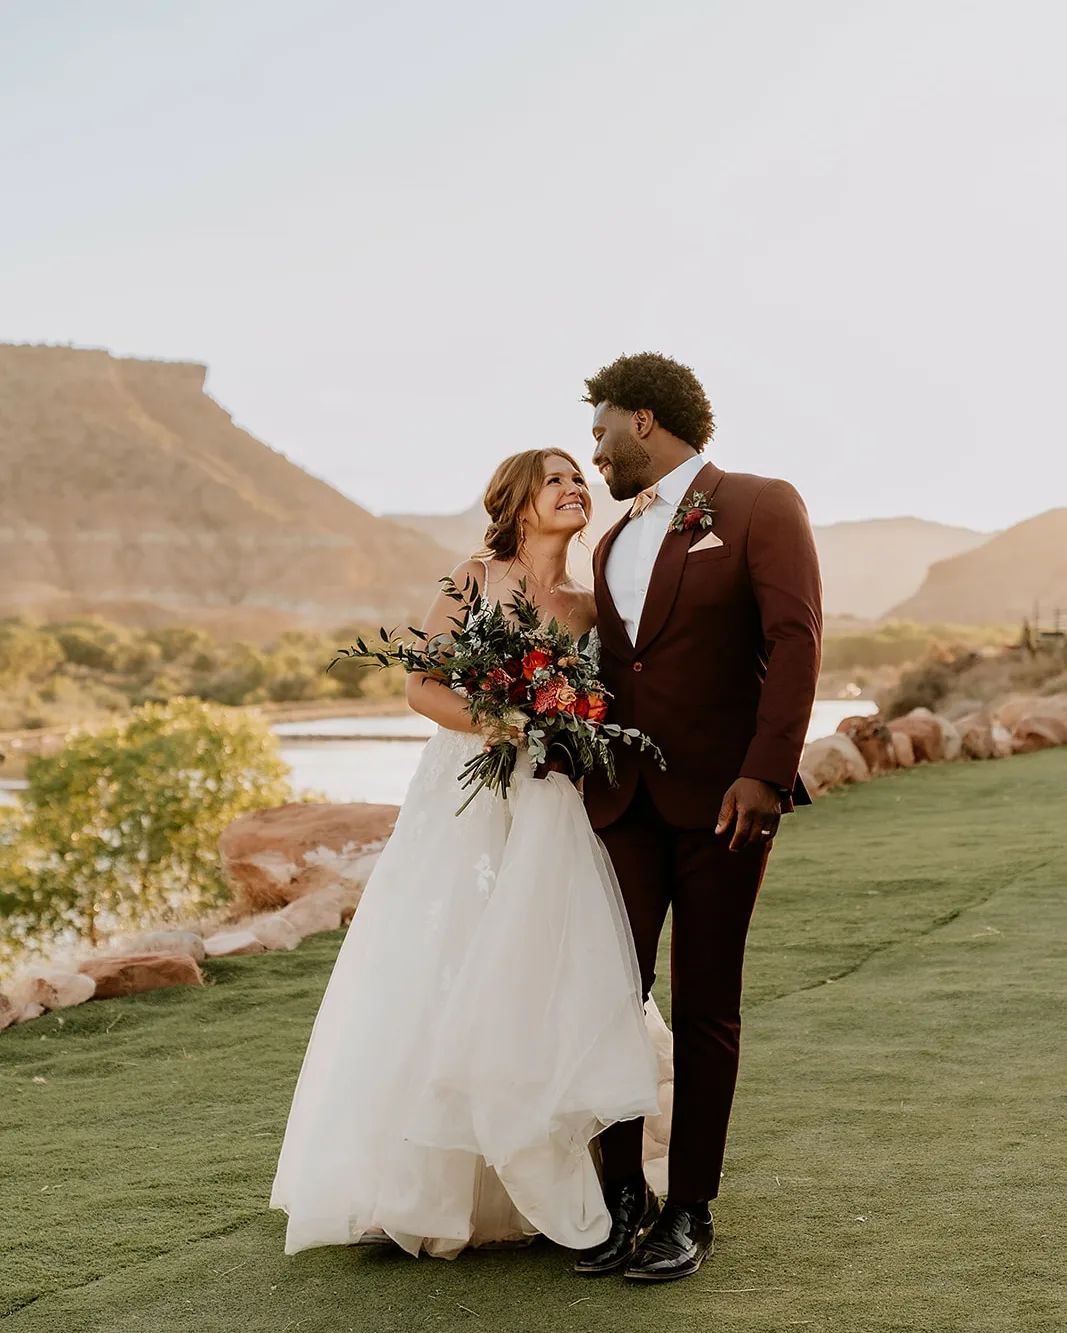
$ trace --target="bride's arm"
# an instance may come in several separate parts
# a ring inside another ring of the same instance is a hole
[[[468,733],[474,732],[464,697],[443,683],[420,673],[413,673],[406,678],[406,699],[412,709],[446,729]],[[462,614],[461,605],[441,591],[435,598],[421,626],[430,639],[440,635],[450,635],[454,629],[452,619]],[[459,565],[452,573],[452,580],[461,591],[467,583],[477,582],[480,586],[484,579],[484,570],[480,561],[470,560]]]

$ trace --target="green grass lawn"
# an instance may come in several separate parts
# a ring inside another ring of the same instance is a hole
[[[450,1263],[364,1249],[333,1248],[283,1256],[284,1217],[265,1210],[275,1159],[303,1046],[341,936],[311,938],[293,953],[210,964],[210,986],[87,1005],[0,1035],[0,1320],[15,1333],[167,1333],[183,1329],[217,1333],[401,1333],[461,1329],[540,1333],[763,1333],[888,1330],[912,1333],[1057,1333],[1067,1327],[1064,1125],[1064,982],[1067,965],[1067,748],[1003,762],[914,770],[830,797],[786,823],[753,925],[748,964],[745,1051],[717,1223],[718,1253],[693,1280],[654,1290],[573,1277],[568,1255],[543,1242],[522,1253],[469,1253]]]

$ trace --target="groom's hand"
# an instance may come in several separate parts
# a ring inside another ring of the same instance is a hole
[[[545,760],[534,769],[533,776],[538,779],[543,779],[550,773],[560,773],[567,777],[573,782],[577,781],[574,762],[568,750],[561,745],[555,744],[550,746]]]
[[[769,844],[776,833],[781,816],[781,799],[777,788],[758,779],[740,778],[733,783],[724,796],[715,830],[716,835],[732,833],[729,850],[736,852],[752,846]]]

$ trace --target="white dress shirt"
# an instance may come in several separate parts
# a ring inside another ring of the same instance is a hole
[[[608,554],[605,571],[608,589],[631,640],[635,643],[653,568],[671,520],[707,460],[699,452],[658,481],[656,498],[643,512],[629,520],[618,534]]]

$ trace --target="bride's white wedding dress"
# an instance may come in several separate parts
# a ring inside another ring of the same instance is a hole
[[[522,750],[507,802],[483,790],[459,818],[455,812],[465,796],[456,775],[482,742],[475,736],[440,730],[428,743],[390,840],[364,892],[321,1004],[296,1088],[270,1202],[288,1213],[285,1251],[357,1242],[368,1233],[384,1232],[408,1251],[452,1257],[467,1245],[518,1240],[540,1233],[568,1247],[587,1248],[607,1238],[609,1220],[590,1150],[590,1141],[610,1122],[657,1113],[657,1066],[650,1034],[664,1031],[658,1013],[645,1020],[632,941],[613,873],[573,785],[559,774],[535,780]]]

